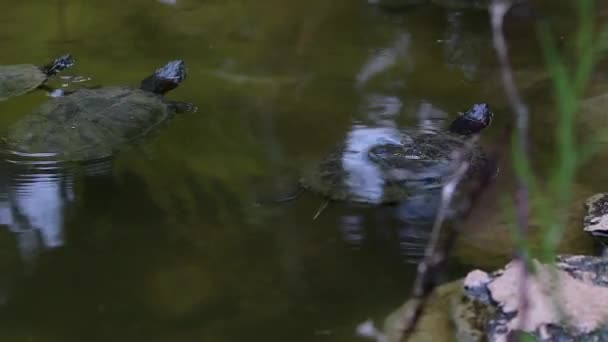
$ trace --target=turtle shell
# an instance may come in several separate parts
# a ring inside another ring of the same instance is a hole
[[[102,158],[110,156],[126,145],[148,134],[171,118],[174,112],[161,96],[153,93],[126,87],[107,87],[91,90],[79,90],[72,94],[48,101],[32,113],[22,119],[12,126],[5,140],[8,149],[17,153],[38,154],[50,154],[57,160],[78,161]]]
[[[0,66],[0,102],[14,96],[22,95],[42,85],[47,79],[47,75],[43,73],[39,66],[28,64],[22,64],[18,65],[10,65]]]
[[[375,204],[396,203],[418,195],[430,193],[438,194],[438,190],[444,185],[447,178],[452,174],[454,166],[453,160],[455,151],[464,148],[467,141],[457,135],[445,132],[437,133],[423,133],[401,132],[400,140],[396,142],[381,142],[357,150],[342,144],[318,163],[305,170],[300,181],[302,187],[333,200]],[[473,177],[492,170],[493,165],[479,146],[475,145],[464,158],[471,162],[466,177]]]

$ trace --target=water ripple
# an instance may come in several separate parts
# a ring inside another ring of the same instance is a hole
[[[111,160],[107,159],[93,161],[77,165],[53,159],[55,155],[51,153],[28,154],[5,150],[1,152],[0,167],[0,224],[7,226],[9,231],[15,234],[19,251],[23,260],[27,264],[35,263],[38,257],[43,251],[60,247],[65,245],[64,220],[64,212],[76,199],[74,191],[74,176],[82,172],[85,175],[99,175],[111,173],[112,167]]]

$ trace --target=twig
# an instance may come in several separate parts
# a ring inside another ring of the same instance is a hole
[[[410,298],[411,307],[403,317],[401,337],[400,341],[406,341],[414,330],[430,295],[436,286],[437,282],[437,275],[440,274],[451,251],[460,230],[458,225],[454,222],[449,229],[445,240],[440,241],[441,230],[454,196],[469,168],[468,157],[476,139],[471,139],[465,147],[459,151],[453,160],[454,166],[454,172],[443,186],[440,201],[440,206],[433,225],[431,238],[425,252],[425,257],[418,266],[417,275]],[[472,192],[471,200],[462,217],[468,216],[481,193],[486,187],[492,176],[484,175]]]
[[[411,299],[415,300],[415,304],[407,318],[410,321],[406,323],[401,340],[406,341],[414,330],[420,317],[429,295],[435,287],[435,281],[434,277],[437,273],[437,266],[442,263],[442,253],[436,253],[442,226],[453,197],[455,188],[459,184],[469,167],[469,162],[463,161],[458,166],[457,170],[442,190],[440,206],[433,225],[431,238],[427,247],[424,258],[417,268],[417,275],[412,292]]]
[[[329,203],[329,200],[325,200],[317,211],[313,217],[313,220],[316,220],[324,210],[325,210]]]
[[[412,305],[404,312],[400,323],[401,331],[399,341],[407,341],[413,332],[420,318],[429,296],[436,286],[437,276],[445,265],[454,244],[460,232],[463,219],[469,216],[475,207],[481,195],[493,178],[493,175],[486,175],[470,188],[470,200],[461,218],[450,225],[444,240],[440,242],[439,236],[446,214],[454,195],[468,168],[468,162],[464,158],[472,147],[473,141],[453,160],[457,162],[454,174],[443,187],[442,192],[440,207],[434,222],[432,235],[423,260],[419,265],[416,280],[409,301]],[[517,117],[517,125],[521,147],[526,151],[528,147],[527,135],[528,119],[528,109],[521,100],[514,83],[508,56],[506,43],[502,31],[503,17],[512,4],[507,0],[494,0],[489,8],[492,20],[493,37],[495,48],[499,57],[503,82],[509,100]],[[520,180],[517,197],[518,209],[518,223],[522,233],[527,234],[528,220],[528,191],[527,184]],[[504,148],[499,147],[490,155],[490,159],[498,163],[502,156]],[[522,317],[524,317],[528,307],[527,292],[521,290],[523,303]],[[505,129],[501,141],[508,141],[512,133],[512,128],[509,124]],[[527,270],[525,266],[522,276],[522,284],[527,280]],[[519,257],[523,259],[523,255],[520,250]]]
[[[512,67],[509,60],[507,44],[503,32],[503,20],[505,15],[512,5],[512,0],[493,0],[489,7],[494,45],[500,65],[502,80],[507,97],[516,117],[518,137],[518,142],[526,160],[528,159],[528,122],[529,114],[528,109],[522,100],[513,79]],[[520,236],[525,237],[528,235],[529,212],[529,192],[528,185],[522,177],[519,177],[516,197],[517,205],[517,218]],[[525,324],[529,305],[527,289],[527,283],[529,271],[525,258],[526,256],[523,248],[519,248],[517,252],[517,256],[523,264],[520,282],[520,291],[519,306],[520,324]]]

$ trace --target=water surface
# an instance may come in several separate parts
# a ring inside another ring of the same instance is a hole
[[[0,241],[0,339],[8,341],[354,341],[355,325],[370,317],[380,321],[407,296],[428,231],[403,223],[394,207],[373,208],[331,203],[315,221],[313,217],[324,201],[311,193],[281,205],[256,205],[256,199],[282,195],[297,178],[298,170],[314,162],[336,144],[372,132],[392,131],[401,127],[437,128],[476,102],[489,102],[497,108],[495,122],[484,136],[484,144],[496,144],[504,124],[511,120],[500,86],[485,12],[447,10],[429,5],[401,11],[387,11],[362,1],[211,1],[177,0],[174,4],[149,0],[115,1],[6,1],[0,4],[0,63],[43,63],[68,51],[77,58],[77,66],[63,74],[84,77],[87,85],[136,84],[169,59],[184,58],[190,71],[187,80],[167,97],[197,103],[199,113],[180,116],[154,138],[117,156],[111,163],[80,168],[5,162],[0,169]],[[541,80],[540,94],[548,94],[532,24],[525,18],[514,19],[509,37],[513,47],[513,60],[530,86]],[[0,103],[0,126],[7,127],[49,98],[41,91]],[[476,222],[479,227],[500,215],[499,196],[512,187],[502,177]],[[551,138],[537,134],[541,167],[550,161]],[[532,105],[551,113],[548,96],[534,95]],[[532,118],[534,132],[546,130],[550,115]],[[69,79],[55,78],[51,86],[81,87]],[[592,188],[606,181],[598,175],[580,186]],[[495,265],[507,259],[510,251],[504,246]],[[467,268],[456,268],[451,277],[460,277]],[[505,178],[512,176],[507,163],[501,170]],[[365,175],[373,191],[373,172]],[[460,262],[476,264],[465,256]]]

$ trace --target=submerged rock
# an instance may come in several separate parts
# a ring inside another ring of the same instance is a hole
[[[516,187],[508,165],[501,168],[501,172],[496,180],[482,195],[478,202],[478,206],[467,218],[463,224],[463,229],[454,247],[453,257],[463,263],[489,269],[498,268],[510,261],[515,250],[511,222],[504,212],[505,201],[497,200]],[[596,251],[593,240],[583,231],[581,224],[586,213],[581,203],[594,192],[582,186],[575,186],[571,192],[571,199],[568,206],[563,211],[566,221],[564,227],[563,236],[557,247],[557,254],[589,254]],[[532,253],[542,253],[542,243],[546,229],[546,225],[541,218],[539,204],[541,199],[532,197],[529,236]]]
[[[435,289],[426,304],[425,310],[418,323],[415,330],[410,337],[410,341],[448,341],[453,340],[454,332],[450,317],[450,312],[446,309],[454,299],[464,297],[462,280],[458,280],[453,282],[445,284]],[[388,342],[396,342],[401,340],[401,335],[403,331],[405,322],[415,305],[414,300],[409,300],[392,313],[386,320],[384,326],[384,330]]]
[[[437,287],[429,298],[415,329],[407,341],[485,341],[485,330],[487,320],[492,314],[494,309],[471,298],[465,294],[463,280],[461,279]],[[417,303],[415,298],[407,301],[387,318],[384,325],[384,331],[387,342],[400,342],[405,324],[410,317]]]
[[[485,333],[489,341],[506,341],[509,335],[515,331],[522,330],[533,335],[540,340],[580,341],[601,341],[608,338],[608,308],[604,304],[608,299],[608,259],[588,256],[558,256],[556,265],[541,264],[538,260],[533,262],[536,273],[527,277],[528,305],[525,320],[521,320],[520,303],[522,263],[515,261],[509,263],[504,269],[488,274],[479,270],[469,273],[464,282],[465,294],[478,305],[486,306],[486,310],[476,310],[475,313],[490,314],[486,317],[475,317],[481,320],[486,320]],[[474,329],[471,334],[479,334]]]

